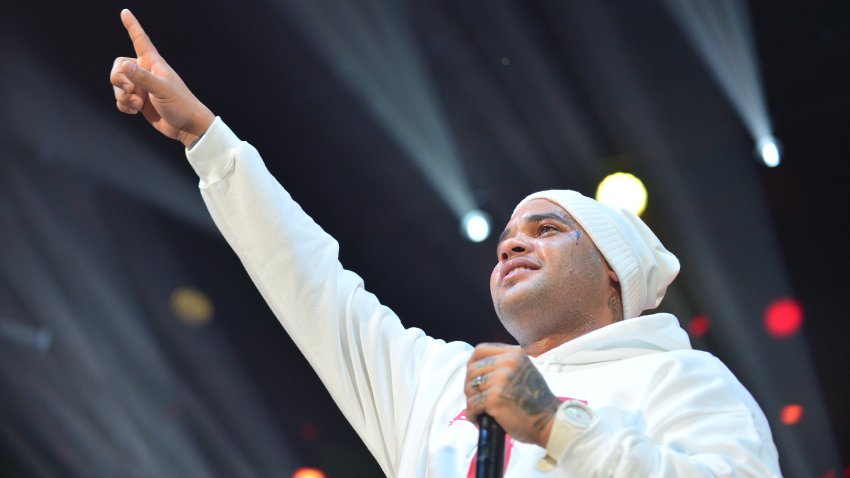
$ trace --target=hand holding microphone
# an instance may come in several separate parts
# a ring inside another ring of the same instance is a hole
[[[467,417],[479,424],[479,438],[477,478],[502,476],[505,431],[520,442],[537,444],[545,449],[555,414],[561,402],[554,396],[540,373],[520,347],[494,343],[477,345],[468,362],[465,391],[467,398]],[[488,460],[483,466],[487,470],[482,470],[482,454]],[[480,474],[485,471],[497,474]]]

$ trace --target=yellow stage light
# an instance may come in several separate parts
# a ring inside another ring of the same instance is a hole
[[[596,192],[596,198],[599,202],[613,207],[622,208],[630,211],[639,216],[644,212],[647,204],[647,191],[641,180],[630,173],[618,172],[608,176],[601,181]]]

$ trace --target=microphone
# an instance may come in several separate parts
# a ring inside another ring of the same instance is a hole
[[[504,471],[505,432],[492,416],[482,413],[477,419],[479,426],[479,436],[476,465],[476,478],[502,478]]]

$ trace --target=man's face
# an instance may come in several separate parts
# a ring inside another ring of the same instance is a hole
[[[522,345],[554,335],[567,336],[579,335],[599,326],[600,312],[605,310],[612,283],[608,265],[587,234],[563,208],[545,199],[535,199],[525,204],[515,212],[501,236],[497,250],[498,261],[492,272],[490,282],[491,294],[497,314],[505,327]]]

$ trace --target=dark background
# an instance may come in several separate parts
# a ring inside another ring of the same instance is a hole
[[[408,324],[450,341],[509,340],[492,311],[486,282],[494,260],[495,238],[476,245],[459,236],[457,215],[415,165],[398,130],[422,135],[434,110],[456,154],[464,185],[500,231],[515,204],[529,192],[552,187],[573,188],[591,196],[603,175],[622,169],[642,177],[651,195],[644,219],[682,261],[683,269],[661,309],[675,313],[685,327],[698,314],[711,318],[711,329],[693,344],[720,356],[752,392],[770,419],[786,476],[847,476],[850,462],[850,370],[847,343],[848,245],[847,183],[850,4],[844,1],[756,0],[742,4],[748,13],[767,112],[784,149],[783,164],[772,170],[757,162],[748,130],[663,3],[619,1],[430,1],[342,3],[248,2],[5,2],[0,9],[0,236],[2,240],[0,304],[0,474],[8,476],[289,476],[297,466],[319,466],[331,476],[378,476],[382,474],[261,299],[207,216],[179,144],[158,135],[140,118],[117,113],[107,77],[114,57],[133,53],[118,16],[121,7],[132,8],[163,55],[203,102],[262,153],[269,167],[302,206],[342,244],[341,261]],[[768,304],[780,297],[795,297],[806,311],[801,333],[778,341],[763,332],[762,315]],[[169,302],[175,287],[201,290],[215,304],[213,319],[199,326],[180,321]],[[306,18],[317,11],[344,44],[334,57],[315,45],[316,25]],[[789,402],[804,405],[803,420],[791,427],[778,422],[780,408]],[[436,110],[416,109],[414,81],[425,87]],[[376,98],[388,101],[402,122],[392,125],[375,109]],[[410,36],[398,43],[380,26],[382,17]],[[408,59],[419,58],[419,69],[404,70]]]

